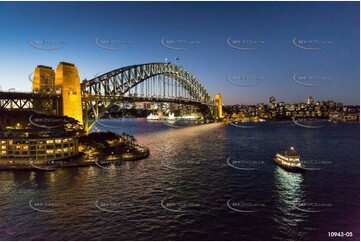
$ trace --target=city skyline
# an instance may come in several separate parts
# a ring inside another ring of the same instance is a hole
[[[264,102],[272,95],[287,103],[299,103],[310,95],[319,100],[333,100],[349,105],[359,105],[359,7],[359,3],[273,3],[156,3],[39,3],[8,3],[2,2],[0,11],[2,15],[0,31],[4,37],[0,41],[2,54],[8,58],[1,58],[2,69],[0,73],[4,78],[0,85],[4,91],[14,87],[17,91],[31,91],[31,85],[29,77],[37,65],[55,66],[60,61],[72,62],[78,66],[80,79],[90,79],[97,75],[125,66],[144,63],[169,61],[184,67],[196,76],[211,94],[222,93],[225,105],[240,104],[254,104]]]
[[[282,103],[292,105],[294,104],[307,103],[307,102],[309,98],[313,98],[314,100],[314,104],[316,104],[318,102],[330,102],[341,103],[344,105],[353,106],[359,106],[359,104],[354,105],[350,104],[344,103],[340,100],[333,99],[327,100],[321,100],[316,97],[310,96],[308,96],[304,99],[297,102],[289,102],[286,100],[280,99],[275,96],[264,97],[264,101],[256,103],[252,103],[248,104],[241,103],[227,104],[228,106],[235,105],[250,105],[264,104],[268,104],[269,102],[269,98],[274,97],[275,99],[275,103]]]
[[[219,241],[295,241],[360,240],[360,60],[360,2],[188,2],[110,1],[4,2],[0,2],[0,76],[0,179],[2,183],[0,207],[0,239],[12,241]]]

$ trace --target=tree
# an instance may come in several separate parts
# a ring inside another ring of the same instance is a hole
[[[129,137],[130,141],[130,145],[133,149],[134,145],[134,141],[135,139],[133,135],[132,135]]]

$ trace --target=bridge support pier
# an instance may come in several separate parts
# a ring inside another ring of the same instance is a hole
[[[214,115],[216,118],[217,119],[222,119],[223,117],[223,111],[222,102],[222,98],[220,93],[217,93],[215,97],[216,107],[215,105],[214,111]]]

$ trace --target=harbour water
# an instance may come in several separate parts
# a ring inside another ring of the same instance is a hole
[[[253,128],[243,128],[221,123],[172,128],[160,121],[149,122],[144,119],[114,120],[100,122],[97,126],[100,131],[110,130],[120,134],[124,132],[134,135],[139,143],[150,148],[151,154],[147,159],[104,168],[96,167],[84,167],[61,169],[54,172],[28,171],[0,171],[0,239],[6,240],[217,240],[359,240],[359,205],[360,175],[359,124],[351,123],[336,124],[327,122],[320,128],[306,128],[298,126],[292,122],[265,122]],[[275,154],[286,149],[293,145],[311,169],[302,174],[289,173],[272,163],[272,159]],[[344,232],[342,237],[329,237],[329,232]]]

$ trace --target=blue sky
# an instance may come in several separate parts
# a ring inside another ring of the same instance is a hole
[[[267,102],[269,96],[275,96],[277,101],[289,103],[305,101],[308,96],[313,96],[315,100],[334,100],[349,104],[359,104],[360,88],[359,2],[330,2],[326,3],[300,2],[289,3],[277,2],[258,2],[254,3],[240,2],[152,2],[79,2],[75,3],[53,2],[14,3],[0,2],[0,72],[2,89],[15,88],[20,91],[30,91],[31,83],[27,78],[38,64],[51,66],[55,69],[60,60],[76,64],[81,79],[89,78],[123,66],[153,62],[163,62],[166,57],[171,61],[178,57],[177,63],[197,76],[211,94],[221,93],[226,104],[255,104],[259,102]],[[171,47],[183,48],[183,51],[167,48],[161,44],[161,38]],[[172,40],[186,40],[189,44],[172,45]],[[96,45],[96,40],[107,48],[115,48],[121,50],[107,50]],[[302,47],[318,49],[308,50],[294,46],[293,39]],[[312,85],[302,85],[293,80],[294,76],[303,83]],[[254,44],[241,44],[245,40],[254,42]],[[60,48],[55,50],[42,50],[49,47]],[[242,50],[233,47],[251,48],[251,50]],[[47,41],[51,44],[39,44],[39,41]],[[245,79],[257,78],[262,80],[250,81]],[[115,42],[107,45],[106,40]],[[233,46],[226,43],[228,38]],[[320,42],[310,43],[312,39]]]

